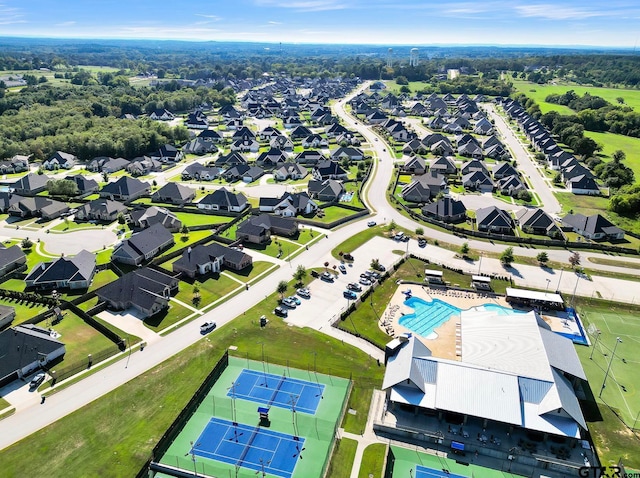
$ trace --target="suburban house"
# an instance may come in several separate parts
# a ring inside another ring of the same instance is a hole
[[[30,289],[46,290],[59,289],[87,289],[90,285],[96,271],[96,255],[83,249],[76,255],[72,257],[67,257],[63,256],[51,262],[42,262],[37,264],[25,278],[26,287]]]
[[[223,137],[218,131],[208,129],[203,131],[198,135],[198,139],[202,139],[208,142],[214,143],[218,143],[222,142],[224,138]]]
[[[21,217],[40,217],[46,220],[54,219],[69,211],[69,207],[66,203],[50,199],[46,197],[38,196],[32,197],[25,197],[16,202],[12,203],[6,211],[11,215]]]
[[[265,174],[265,170],[260,167],[256,166],[250,166],[247,164],[239,164],[228,169],[221,175],[224,179],[230,182],[234,182],[240,180],[247,183],[250,183],[258,179]]]
[[[580,195],[600,195],[601,193],[595,178],[591,172],[589,172],[568,178],[565,180],[565,184],[569,192]]]
[[[45,190],[47,183],[51,178],[45,175],[41,175],[33,173],[29,173],[18,180],[11,186],[15,194],[23,196],[33,196]]]
[[[107,199],[96,199],[79,207],[75,215],[75,220],[87,221],[91,220],[107,222],[111,222],[117,219],[119,214],[124,214],[129,210],[126,206],[120,202]]]
[[[448,196],[446,196],[436,201],[424,206],[421,211],[423,215],[446,223],[458,223],[466,220],[466,208],[463,203],[464,202],[452,198]]]
[[[178,232],[182,226],[182,222],[171,212],[165,208],[154,206],[146,208],[142,207],[131,211],[129,215],[135,228],[147,228],[156,224],[160,224],[167,229],[173,232]]]
[[[224,268],[235,270],[241,270],[252,265],[252,257],[244,252],[215,243],[207,245],[197,245],[193,248],[189,247],[183,253],[181,257],[172,264],[174,273],[181,273],[191,278],[210,273],[219,273]]]
[[[175,115],[166,109],[155,109],[149,116],[150,119],[154,120],[169,121],[175,119]]]
[[[325,180],[310,180],[308,183],[308,193],[311,198],[324,202],[337,202],[344,192],[344,188],[341,182],[331,179]]]
[[[580,214],[568,214],[562,218],[562,227],[575,232],[588,239],[595,240],[603,240],[616,241],[624,239],[625,234],[624,230],[614,225],[608,220],[599,214],[588,216]]]
[[[0,160],[0,174],[12,174],[27,171],[29,170],[29,160],[31,156],[19,155],[15,155],[9,159]]]
[[[140,319],[146,319],[168,308],[171,295],[177,293],[179,281],[177,278],[156,270],[145,267],[128,273],[114,281],[96,290],[96,295],[113,310],[123,310],[134,307],[141,315]]]
[[[197,203],[198,209],[215,211],[240,212],[250,206],[245,196],[241,193],[236,194],[223,187],[206,196]]]
[[[360,149],[352,147],[340,147],[335,150],[331,152],[331,159],[335,161],[339,161],[344,159],[348,159],[350,161],[356,161],[364,159],[364,153]]]
[[[260,197],[259,210],[262,212],[271,212],[279,216],[288,217],[294,217],[299,214],[310,214],[314,212],[318,209],[318,205],[312,200],[305,191],[300,193],[285,193],[281,198],[268,198]]]
[[[276,149],[283,151],[291,151],[295,148],[292,140],[285,136],[280,136],[272,137],[269,143],[270,147]]]
[[[192,129],[200,129],[204,130],[208,128],[209,124],[206,115],[202,111],[198,110],[193,113],[189,113],[184,123],[187,128]]]
[[[430,199],[447,190],[447,182],[444,176],[432,171],[421,176],[416,176],[411,183],[402,187],[401,195],[405,201],[417,203],[421,203],[426,202]]]
[[[248,139],[244,140],[240,139],[233,142],[230,147],[231,151],[250,152],[254,153],[258,152],[260,148],[260,144],[254,139]]]
[[[296,155],[294,159],[296,163],[307,165],[314,165],[320,162],[328,160],[321,152],[313,150],[305,150]]]
[[[0,276],[3,276],[12,271],[20,268],[26,264],[26,256],[21,247],[17,245],[14,245],[8,248],[0,248]]]
[[[74,154],[67,153],[60,151],[56,151],[53,155],[42,163],[43,168],[49,170],[67,169],[71,169],[76,163],[78,159]]]
[[[243,165],[247,165],[247,159],[241,154],[237,152],[232,152],[227,155],[220,156],[213,164],[217,167],[229,168],[229,167],[242,164]],[[209,162],[209,167],[211,164]]]
[[[113,261],[133,265],[138,265],[147,260],[151,259],[160,252],[174,245],[175,241],[172,233],[161,224],[155,224],[133,235],[116,247],[111,257]]]
[[[494,179],[501,179],[509,176],[518,175],[518,172],[514,166],[507,162],[503,162],[495,166],[492,172]]]
[[[322,161],[317,163],[312,173],[313,177],[317,180],[332,179],[340,179],[345,180],[348,176],[347,171],[344,170],[337,161]]]
[[[174,146],[169,144],[165,144],[160,147],[158,152],[152,155],[152,159],[156,159],[163,163],[172,162],[179,162],[183,157],[183,153]]]
[[[476,219],[477,229],[481,231],[499,234],[510,234],[513,232],[514,222],[509,213],[494,206],[488,206],[490,207],[481,208],[476,211]]]
[[[140,181],[140,180],[126,176],[122,176],[117,181],[106,184],[99,192],[100,197],[108,198],[112,200],[131,201],[145,195],[149,194],[151,189],[149,183]]]
[[[495,185],[489,176],[485,173],[481,171],[473,171],[466,174],[462,177],[462,184],[465,189],[483,192],[492,192],[495,186]]]
[[[289,179],[294,180],[298,180],[303,179],[307,176],[308,172],[307,168],[297,163],[291,162],[285,162],[278,168],[274,172],[274,178],[279,181],[283,181]]]
[[[405,163],[402,167],[402,172],[413,174],[420,175],[424,174],[427,170],[426,163],[424,159],[418,156],[414,156],[414,157],[407,159]]]
[[[5,385],[17,379],[22,379],[37,369],[44,367],[62,357],[66,353],[65,344],[52,337],[49,330],[32,324],[21,324],[14,328],[10,328],[0,333],[0,348],[3,352],[3,356],[0,362],[0,385]]]
[[[524,191],[527,189],[525,185],[518,175],[512,175],[510,176],[504,177],[498,180],[496,184],[496,188],[500,193],[511,196],[516,196],[520,191]]]
[[[92,160],[87,166],[87,170],[94,172],[103,172],[108,174],[116,172],[125,169],[129,165],[129,161],[123,158],[97,157]]]
[[[172,182],[168,182],[151,196],[152,201],[156,202],[167,203],[182,205],[195,199],[195,190],[180,184]]]
[[[302,142],[302,146],[305,148],[324,148],[328,147],[328,141],[324,138],[318,134],[312,134],[305,138]]]
[[[146,175],[152,172],[158,172],[162,170],[162,164],[159,160],[146,156],[141,156],[134,159],[127,164],[125,170],[134,176],[141,176]]]
[[[273,147],[266,151],[260,154],[256,160],[256,164],[263,167],[268,168],[276,167],[288,160],[288,155],[281,150]]]
[[[200,163],[194,162],[185,167],[183,171],[181,176],[183,180],[189,180],[194,179],[200,181],[210,181],[220,176],[224,169],[216,166],[205,166]]]
[[[265,214],[251,217],[239,224],[236,230],[236,239],[251,243],[260,244],[269,243],[271,235],[286,236],[294,236],[298,231],[298,223],[294,219],[287,218]]]
[[[66,176],[64,180],[69,180],[74,182],[79,191],[79,195],[84,196],[95,193],[99,190],[99,186],[98,182],[92,179],[87,178],[81,175]]]
[[[457,167],[455,162],[453,158],[448,156],[442,156],[431,161],[430,171],[435,171],[441,174],[446,175],[452,175],[457,174]]]
[[[472,160],[467,162],[462,165],[461,172],[463,176],[472,172],[479,171],[483,172],[485,175],[489,176],[489,171],[485,164],[481,161],[477,160]]]
[[[216,152],[218,148],[213,142],[205,140],[204,138],[199,137],[193,139],[183,146],[182,150],[184,154],[191,154],[202,155],[210,153]]]
[[[558,237],[562,238],[563,236],[561,229],[551,216],[542,209],[540,208],[524,208],[516,211],[516,218],[517,222],[523,231],[529,234],[534,234],[545,235],[553,238]]]

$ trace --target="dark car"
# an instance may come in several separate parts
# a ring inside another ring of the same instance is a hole
[[[352,291],[358,292],[362,291],[362,289],[360,285],[356,283],[349,283],[346,288]]]
[[[29,385],[31,389],[35,389],[36,388],[42,384],[46,377],[45,373],[41,372],[34,376]]]
[[[318,272],[314,270],[311,271],[311,276],[315,278],[319,277],[320,276],[319,272]]]
[[[288,315],[288,314],[287,310],[279,306],[274,309],[274,314],[280,317],[282,317],[286,318]]]
[[[421,239],[418,240],[418,243],[419,247],[423,248],[427,245],[427,241],[426,240],[421,238]]]
[[[348,299],[351,300],[355,300],[357,297],[356,293],[354,291],[350,290],[346,290],[343,292],[343,296]]]
[[[354,261],[354,257],[350,253],[346,253],[343,255],[343,259],[349,261]]]

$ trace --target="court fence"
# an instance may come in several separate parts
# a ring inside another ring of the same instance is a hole
[[[160,458],[164,455],[196,411],[215,383],[220,377],[229,364],[229,355],[227,350],[216,364],[187,404],[166,431],[152,450],[152,454],[150,458],[141,469],[135,477],[140,478],[151,476],[150,473],[157,470],[160,465],[155,463],[155,460]],[[166,467],[162,467],[164,472],[167,473]],[[182,474],[175,476],[185,476]],[[157,465],[156,469],[153,468]]]
[[[340,413],[338,419],[335,423],[331,443],[322,468],[321,475],[323,478],[327,478],[328,469],[335,450],[338,433],[338,429],[341,423],[343,422],[350,396],[352,392],[353,386],[353,378],[354,377],[350,376],[349,381],[347,392],[344,397]]]

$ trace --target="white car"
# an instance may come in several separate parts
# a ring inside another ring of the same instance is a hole
[[[200,328],[200,332],[204,334],[216,328],[217,325],[215,321],[207,321],[201,325]]]
[[[359,281],[360,284],[364,286],[369,286],[373,283],[371,281],[365,278],[361,278]]]
[[[367,224],[368,227],[372,227],[376,226],[376,221],[369,221]]]
[[[305,288],[301,288],[297,290],[297,294],[301,297],[306,298],[310,298],[310,293],[309,289]]]

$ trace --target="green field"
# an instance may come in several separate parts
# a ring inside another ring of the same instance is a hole
[[[603,88],[564,84],[558,85],[541,85],[522,80],[512,80],[515,88],[520,92],[524,93],[538,103],[543,113],[546,112],[545,109],[558,111],[563,114],[571,114],[576,113],[566,106],[551,104],[544,101],[547,96],[551,94],[563,94],[570,90],[581,96],[587,92],[592,95],[601,97],[614,105],[618,105],[617,98],[622,97],[625,101],[625,105],[630,107],[637,111],[640,111],[640,90],[635,90],[612,88]]]
[[[387,90],[383,90],[382,92],[383,96],[386,92],[391,92],[396,95],[400,94],[401,85],[398,85],[395,80],[384,81],[387,87]],[[430,83],[421,81],[417,82],[413,81],[408,84],[411,92],[415,92],[423,90],[427,87],[431,86]]]
[[[630,427],[640,428],[640,422],[636,422],[640,407],[640,359],[637,355],[637,344],[640,340],[640,315],[637,307],[604,303],[600,304],[595,301],[584,300],[578,309],[592,344],[591,347],[576,347],[590,385],[590,389],[598,408],[587,408],[585,415],[593,438],[603,463],[608,465],[622,457],[624,463],[635,468],[640,467],[640,441],[623,423]],[[602,386],[606,371],[611,362],[611,366],[604,390]],[[617,336],[622,340],[612,358]]]
[[[182,222],[182,224],[188,227],[206,225],[223,224],[231,221],[234,217],[212,215],[210,214],[202,214],[186,212],[175,212],[176,217]]]
[[[617,150],[622,150],[627,154],[624,163],[634,171],[636,183],[640,181],[640,139],[622,135],[610,133],[602,133],[585,131],[584,134],[603,146],[602,157],[605,161],[612,159],[613,153]]]

